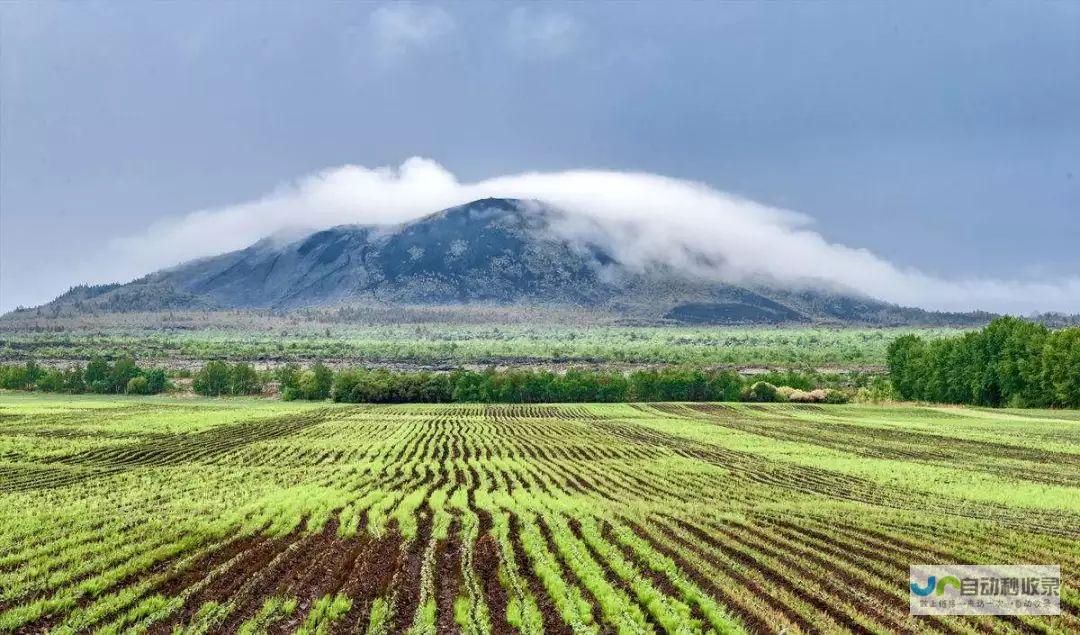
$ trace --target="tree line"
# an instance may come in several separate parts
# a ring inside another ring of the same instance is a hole
[[[84,367],[75,365],[63,370],[45,368],[30,360],[22,365],[0,365],[0,388],[76,394],[88,393],[107,394],[158,394],[170,388],[170,383],[163,369],[146,369],[139,367],[133,358],[123,357],[111,363],[101,358],[93,358]]]
[[[276,382],[279,395],[286,400],[327,400],[349,403],[519,403],[710,401],[778,401],[841,402],[847,399],[841,391],[822,388],[823,382],[838,383],[839,379],[797,371],[776,371],[745,378],[734,372],[691,368],[670,368],[637,371],[627,374],[617,371],[570,369],[562,373],[516,369],[475,371],[459,369],[448,372],[395,372],[384,369],[352,368],[334,371],[320,362],[306,369],[291,363],[276,370],[259,372],[246,362],[232,364],[210,360],[195,374],[182,372],[178,375],[191,379],[191,390],[203,396],[232,396],[265,394],[269,382]],[[0,387],[51,392],[119,394],[154,394],[175,388],[161,369],[142,370],[128,357],[111,364],[101,359],[92,360],[85,368],[74,366],[65,370],[45,369],[32,362],[22,366],[0,366]]]
[[[793,372],[775,373],[747,379],[734,372],[684,368],[641,370],[627,374],[617,371],[570,369],[562,373],[528,370],[497,370],[475,371],[459,369],[446,373],[413,372],[403,373],[379,369],[346,369],[336,373],[322,372],[317,367],[294,375],[295,383],[281,380],[284,398],[331,399],[338,402],[364,403],[533,403],[709,401],[784,401],[803,395],[807,401],[844,401],[840,392],[833,390],[812,390],[813,380],[805,375]],[[781,389],[763,379],[770,379],[785,384]],[[791,385],[798,384],[807,392]]]
[[[736,373],[670,369],[659,371],[638,371],[627,375],[613,371],[568,370],[562,373],[526,370],[491,370],[480,372],[459,369],[448,373],[393,373],[382,369],[370,370],[353,369],[338,372],[333,380],[330,397],[341,402],[390,403],[424,402],[437,403],[460,402],[487,403],[616,402],[640,401],[737,401],[744,384]]]
[[[999,407],[1080,407],[1080,327],[1051,330],[1040,324],[1016,318],[997,318],[983,329],[955,337],[926,341],[915,335],[906,335],[893,341],[886,350],[890,381],[896,396],[902,399]]]

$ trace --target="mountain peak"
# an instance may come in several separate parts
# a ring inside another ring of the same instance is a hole
[[[413,222],[420,223],[440,219],[449,219],[463,223],[481,223],[499,218],[510,218],[520,221],[530,217],[539,219],[549,217],[555,214],[556,210],[550,206],[540,201],[532,199],[498,198],[482,198],[440,211]]]

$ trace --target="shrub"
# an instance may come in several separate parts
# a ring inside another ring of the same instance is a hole
[[[147,372],[144,376],[147,381],[147,394],[157,394],[162,392],[169,388],[169,383],[164,369],[154,369]]]
[[[91,359],[86,368],[84,376],[86,384],[95,392],[107,392],[107,387],[104,391],[93,387],[96,385],[100,387],[104,381],[106,387],[110,373],[110,366],[105,360],[99,357]]]
[[[748,388],[744,393],[744,401],[757,402],[778,402],[782,400],[782,396],[778,392],[777,387],[770,383],[762,381],[757,381]]]
[[[57,370],[50,370],[43,373],[36,381],[36,389],[47,392],[63,392],[65,381],[64,372]]]
[[[72,394],[80,394],[86,392],[87,388],[84,378],[84,373],[82,369],[78,367],[72,367],[64,371],[64,382],[63,391]]]
[[[300,367],[294,363],[289,363],[277,370],[276,376],[279,382],[279,390],[281,395],[284,400],[293,400],[303,398],[299,385]]]
[[[787,371],[770,371],[758,374],[754,377],[755,381],[766,382],[776,386],[786,386],[801,390],[808,391],[814,388],[815,377],[805,372]]]
[[[334,380],[333,372],[323,364],[315,364],[312,368],[300,374],[297,382],[300,395],[305,399],[314,400],[322,400],[330,398]]]
[[[249,364],[243,363],[237,363],[229,370],[229,393],[235,395],[252,395],[262,393],[262,384],[255,369]]]
[[[822,389],[818,389],[806,391],[796,389],[787,395],[787,400],[796,403],[821,403],[825,401],[826,397],[826,391]]]
[[[210,361],[194,376],[193,389],[198,394],[209,396],[218,396],[230,393],[231,375],[229,367],[221,361]]]
[[[130,378],[126,386],[126,394],[143,395],[150,394],[149,387],[149,383],[146,377],[142,376]]]
[[[109,372],[110,392],[120,393],[125,391],[130,380],[140,375],[140,371],[135,362],[131,357],[125,357],[117,360]]]
[[[824,403],[833,404],[844,404],[850,401],[848,394],[840,390],[834,389],[826,389],[823,401]]]
[[[44,372],[34,361],[29,361],[23,366],[17,366],[5,367],[4,371],[0,377],[0,387],[10,389],[23,390],[30,389]]]

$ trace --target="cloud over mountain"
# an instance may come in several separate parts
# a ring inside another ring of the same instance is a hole
[[[556,228],[564,237],[598,243],[626,265],[641,267],[662,263],[728,282],[762,279],[795,286],[846,288],[897,303],[944,310],[980,309],[1013,312],[1046,311],[1080,311],[1080,278],[1074,276],[1042,281],[1002,280],[984,278],[946,279],[895,265],[867,250],[831,242],[810,228],[813,219],[796,212],[773,208],[694,182],[645,173],[587,170],[509,175],[465,184],[433,160],[413,157],[398,167],[369,168],[351,165],[321,171],[280,187],[258,200],[215,209],[199,210],[170,222],[153,225],[143,233],[115,240],[110,247],[120,268],[109,273],[118,278],[129,277],[198,257],[242,248],[266,236],[303,229],[319,229],[344,223],[393,224],[412,220],[436,210],[491,196],[540,200],[570,213]]]

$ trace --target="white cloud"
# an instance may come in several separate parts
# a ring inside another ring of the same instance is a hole
[[[581,24],[572,16],[562,13],[540,13],[525,7],[518,7],[509,13],[507,28],[505,35],[507,45],[511,51],[526,58],[539,59],[553,59],[565,56],[572,52],[576,46],[583,30]]]
[[[426,48],[436,41],[452,32],[456,27],[455,21],[450,14],[441,7],[403,2],[396,2],[378,7],[370,14],[369,23],[377,57],[384,62],[394,62],[414,50]]]
[[[505,176],[464,184],[435,161],[413,157],[397,168],[348,166],[325,170],[284,186],[258,200],[217,209],[198,211],[168,223],[156,224],[143,234],[114,241],[111,247],[115,253],[99,261],[123,263],[122,269],[102,273],[114,279],[123,279],[190,259],[242,248],[268,235],[299,226],[315,229],[346,223],[402,223],[447,207],[490,196],[544,200],[571,213],[571,220],[558,228],[568,236],[599,239],[624,263],[640,266],[661,263],[694,270],[700,274],[732,281],[766,277],[794,284],[833,284],[902,304],[949,310],[983,309],[1018,313],[1051,310],[1080,312],[1080,276],[1030,281],[977,278],[951,280],[896,266],[869,251],[833,243],[809,228],[812,219],[804,215],[774,208],[713,189],[708,185],[651,174],[585,170]]]

